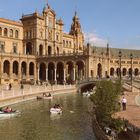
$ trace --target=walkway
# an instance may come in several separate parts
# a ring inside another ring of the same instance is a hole
[[[130,130],[134,133],[138,130],[140,130],[140,92],[139,88],[137,84],[136,83],[133,87],[133,92],[124,92],[123,98],[124,96],[127,100],[127,107],[126,111],[119,111],[121,112],[117,113],[117,116],[124,119],[124,120],[128,120],[128,126],[129,130]],[[132,138],[127,138],[127,140],[132,140]],[[122,98],[123,97],[121,97],[120,102]],[[126,136],[128,136],[127,133]]]

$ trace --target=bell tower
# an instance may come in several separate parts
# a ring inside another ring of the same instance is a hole
[[[77,13],[75,10],[74,18],[73,16],[71,27],[69,34],[73,36],[74,40],[74,52],[77,52],[75,53],[79,52],[83,52],[84,40],[84,36],[82,32],[81,25],[79,19],[77,15]]]
[[[70,35],[74,35],[77,36],[78,34],[82,34],[81,27],[81,25],[79,19],[77,15],[77,12],[75,12],[75,16],[74,14],[72,25],[71,23]]]

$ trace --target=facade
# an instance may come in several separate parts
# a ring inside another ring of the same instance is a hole
[[[140,61],[139,57],[140,51],[128,50],[122,50],[122,56],[118,57],[119,49],[114,49],[109,48],[109,44],[103,48],[96,47],[89,44],[85,45],[84,37],[79,19],[76,12],[73,18],[69,33],[63,33],[63,27],[64,25],[62,19],[56,19],[56,15],[49,5],[43,9],[42,14],[40,14],[36,11],[32,14],[26,15],[22,15],[21,21],[19,22],[14,21],[6,19],[0,18],[0,82],[3,84],[8,82],[13,83],[27,82],[46,81],[52,83],[57,83],[61,84],[66,83],[75,83],[76,80],[81,80],[89,78],[98,77],[98,78],[110,76],[114,77],[118,77],[120,74],[120,67],[121,69],[123,77],[129,76],[132,72],[134,76],[139,76]],[[133,53],[134,58],[130,60],[128,53],[129,52]],[[133,64],[133,71],[132,68],[132,62]]]

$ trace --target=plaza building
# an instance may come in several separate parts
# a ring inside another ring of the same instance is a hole
[[[122,78],[128,77],[131,75],[138,77],[140,73],[139,71],[140,67],[140,51],[136,50],[118,49],[110,48],[108,43],[105,47],[99,47],[93,46],[89,44],[85,44],[84,36],[80,22],[76,12],[75,13],[72,19],[72,22],[69,33],[65,33],[63,30],[64,23],[63,23],[62,19],[56,19],[56,14],[54,10],[48,5],[43,9],[41,14],[36,11],[33,14],[23,15],[20,21],[13,21],[8,19],[0,18],[0,80],[1,84],[8,83],[32,82],[40,81],[44,82],[48,82],[56,84],[62,84],[66,83],[71,84],[75,83],[78,80],[82,80],[90,78],[118,77],[122,74]],[[133,56],[129,57],[132,52]]]

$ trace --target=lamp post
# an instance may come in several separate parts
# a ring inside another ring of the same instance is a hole
[[[131,62],[131,93],[133,88],[132,86],[133,76],[133,60],[132,62],[133,58],[133,54],[131,52],[130,56]]]
[[[23,91],[23,87],[24,89],[23,82],[23,75],[24,71],[22,66],[21,72],[22,76],[21,81],[21,93],[23,97],[24,100]]]
[[[119,64],[120,70],[119,70],[120,82],[122,78],[121,73],[121,63],[122,53],[123,52],[119,51]]]

